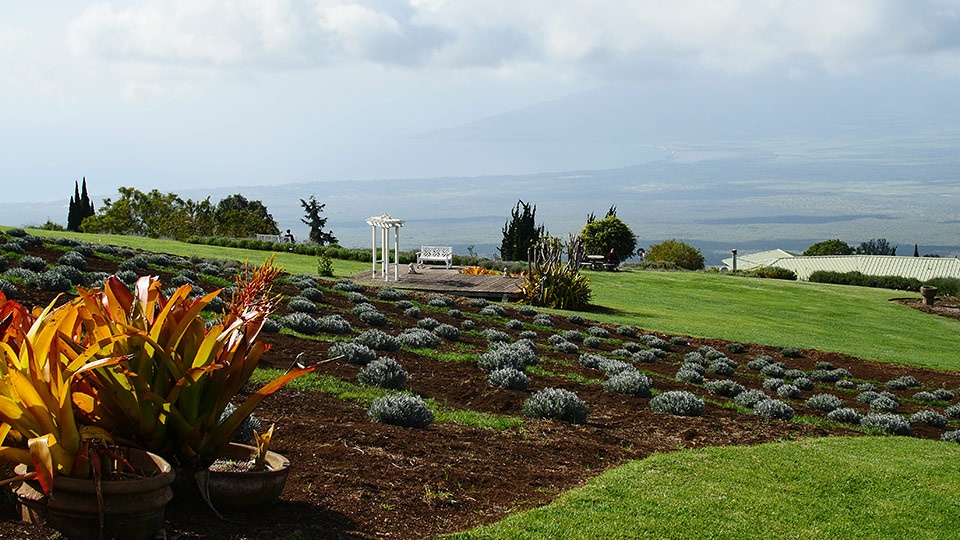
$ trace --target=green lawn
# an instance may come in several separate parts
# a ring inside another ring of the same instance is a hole
[[[818,539],[827,538],[953,538],[960,530],[960,445],[905,437],[861,437],[813,439],[748,447],[727,447],[689,450],[657,455],[608,471],[581,488],[570,490],[548,506],[514,514],[496,524],[450,536],[457,539],[598,539],[631,538],[715,539],[764,538]]]
[[[920,365],[941,369],[960,369],[960,321],[928,315],[892,302],[892,298],[920,298],[918,293],[811,283],[739,277],[713,273],[626,271],[614,273],[589,272],[593,293],[592,303],[613,311],[601,313],[582,313],[586,317],[617,324],[625,324],[672,334],[717,338],[785,347],[810,348],[845,353],[873,360]]]

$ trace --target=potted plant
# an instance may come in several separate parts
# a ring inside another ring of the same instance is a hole
[[[264,321],[277,305],[280,298],[271,294],[272,284],[281,271],[269,260],[259,267],[245,269],[237,278],[236,288],[224,312],[208,328],[200,314],[204,307],[218,295],[216,291],[199,298],[190,298],[190,284],[179,287],[167,299],[157,278],[145,277],[138,280],[132,293],[116,278],[109,278],[102,289],[89,290],[78,289],[82,308],[78,317],[88,344],[119,334],[125,336],[104,346],[105,355],[123,357],[116,365],[95,367],[85,378],[94,397],[92,415],[100,426],[137,441],[147,449],[167,457],[186,471],[200,471],[230,449],[229,443],[234,432],[265,398],[299,376],[312,372],[317,366],[293,368],[250,395],[222,420],[223,413],[249,379],[268,346],[257,339]]]
[[[173,477],[170,465],[158,456],[139,451],[124,450],[115,446],[109,433],[102,428],[85,423],[82,407],[91,403],[91,396],[83,391],[78,381],[86,373],[119,363],[117,357],[94,358],[120,336],[113,336],[89,347],[80,347],[70,339],[71,330],[78,317],[75,302],[53,309],[53,303],[34,314],[0,295],[0,460],[17,463],[16,477],[6,481],[22,481],[17,495],[26,508],[24,516],[47,521],[50,526],[72,537],[99,538],[104,532],[114,538],[151,539],[163,526],[164,507],[173,495],[170,487]]]

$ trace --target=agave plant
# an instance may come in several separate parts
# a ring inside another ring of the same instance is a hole
[[[543,237],[533,250],[529,273],[523,275],[519,286],[524,301],[529,304],[560,309],[578,309],[587,306],[591,294],[589,281],[587,277],[579,273],[580,264],[583,257],[583,248],[579,237],[572,236],[566,245],[557,237]],[[563,262],[564,251],[567,251],[567,261]]]
[[[102,428],[82,424],[74,410],[75,404],[88,403],[90,397],[75,387],[76,380],[87,372],[117,363],[117,358],[93,359],[117,337],[112,337],[93,344],[89,348],[77,349],[64,340],[64,331],[69,331],[77,317],[76,306],[69,304],[53,310],[54,303],[35,313],[30,313],[19,304],[8,300],[0,292],[0,423],[0,460],[31,466],[34,470],[25,476],[12,479],[37,479],[45,493],[51,493],[55,474],[87,479],[98,463],[98,457],[90,446],[100,447],[98,442],[110,442],[110,435]]]
[[[227,445],[233,433],[264,399],[290,381],[314,370],[317,366],[292,369],[250,395],[234,411],[221,421],[222,412],[248,381],[268,346],[257,339],[264,322],[280,299],[270,294],[273,281],[281,271],[269,260],[259,267],[247,268],[237,279],[236,289],[227,308],[208,330],[200,313],[221,291],[215,291],[199,298],[190,298],[191,284],[183,285],[165,299],[161,283],[154,277],[143,277],[138,280],[132,293],[117,278],[109,277],[102,290],[77,289],[82,307],[77,323],[84,331],[76,334],[87,347],[118,334],[125,337],[103,347],[107,356],[124,358],[115,366],[99,366],[84,377],[92,397],[90,415],[93,422],[120,435],[131,437],[151,451],[173,458],[182,465],[191,466],[210,461]]]

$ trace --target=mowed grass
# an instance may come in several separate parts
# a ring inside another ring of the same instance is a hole
[[[960,528],[960,445],[905,437],[861,437],[813,439],[748,447],[726,447],[679,451],[639,460],[600,475],[581,488],[571,490],[547,506],[514,514],[495,524],[446,537],[458,539],[547,539],[670,538],[674,539],[777,538],[806,539],[841,538],[954,538]]]
[[[107,244],[186,257],[194,256],[243,261],[248,261],[252,264],[259,264],[272,255],[275,255],[275,262],[290,274],[318,274],[318,260],[315,256],[295,254],[279,249],[275,251],[265,251],[185,243],[176,241],[133,236],[79,233],[66,231],[52,231],[37,229],[25,229],[33,235],[55,238],[63,237],[96,244]],[[340,277],[352,275],[371,268],[369,263],[336,259],[332,261],[335,275]],[[0,227],[5,230],[11,227]]]
[[[920,298],[919,294],[901,291],[741,277],[708,273],[639,271],[589,272],[593,294],[592,303],[610,311],[583,313],[585,317],[616,324],[624,324],[671,334],[715,338],[783,347],[810,348],[843,353],[878,361],[918,365],[940,369],[960,369],[960,321],[929,315],[890,301],[895,298]]]

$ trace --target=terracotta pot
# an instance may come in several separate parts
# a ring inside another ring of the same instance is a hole
[[[108,480],[100,482],[100,491],[103,497],[104,525],[103,537],[130,540],[152,540],[163,527],[165,506],[173,498],[170,485],[174,478],[171,466],[159,456],[144,451],[129,449],[127,460],[142,477],[122,480]],[[83,480],[56,475],[51,495],[43,495],[37,482],[23,482],[16,492],[22,518],[27,521],[45,524],[71,538],[94,539],[101,538],[97,492],[93,480]],[[19,475],[27,472],[27,466],[19,465],[16,471]]]
[[[263,509],[276,503],[284,487],[289,471],[289,461],[283,456],[274,452],[267,451],[266,470],[241,472],[204,469],[196,473],[196,479],[202,496],[216,512],[233,512]],[[241,462],[252,458],[256,452],[256,447],[231,442],[229,447],[220,457]]]

